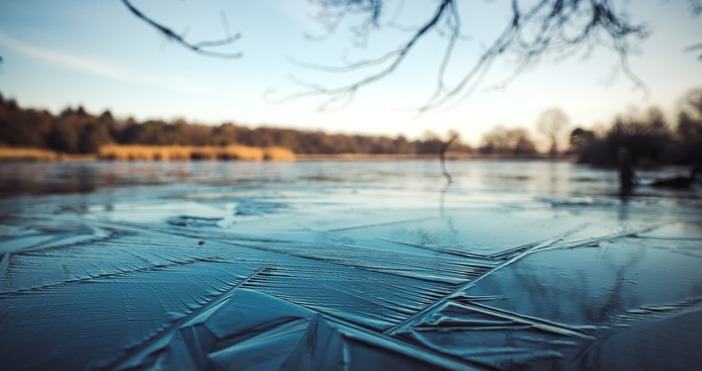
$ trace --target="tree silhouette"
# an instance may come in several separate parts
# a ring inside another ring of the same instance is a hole
[[[679,141],[677,148],[677,161],[683,163],[702,163],[702,88],[697,88],[688,92],[681,101],[679,105],[679,111],[677,121],[676,133]]]
[[[306,131],[268,127],[250,128],[231,123],[212,126],[188,122],[183,119],[173,121],[153,120],[138,122],[132,118],[116,120],[108,110],[99,115],[93,115],[81,107],[64,109],[59,115],[52,115],[49,111],[23,108],[14,100],[6,100],[0,93],[0,147],[26,147],[43,148],[70,154],[96,154],[105,144],[159,146],[218,146],[241,145],[264,147],[272,146],[286,148],[297,154],[385,154],[417,155],[436,154],[445,143],[434,134],[429,135],[423,139],[410,141],[401,136],[395,137],[358,135],[330,134],[320,131]],[[473,149],[455,138],[451,145],[453,150],[468,153]]]
[[[571,132],[569,140],[570,147],[570,151],[577,153],[591,142],[596,138],[594,131],[585,129],[578,127]]]
[[[671,130],[659,108],[651,107],[645,112],[633,111],[626,115],[620,115],[615,118],[612,124],[603,137],[589,140],[577,150],[581,162],[604,166],[616,166],[620,148],[627,148],[628,156],[634,166],[654,166],[672,162],[677,163],[690,163],[701,152],[691,147],[680,146],[681,143],[675,143]]]
[[[558,143],[561,136],[565,131],[569,125],[569,121],[566,115],[558,108],[552,108],[543,112],[539,118],[536,124],[537,131],[546,137],[550,144],[549,151],[548,150],[549,155],[554,156],[559,152]]]
[[[688,92],[682,100],[680,104],[680,110],[678,116],[678,120],[677,133],[682,140],[691,141],[691,140],[702,141],[702,89],[698,88]]]
[[[537,153],[536,148],[527,131],[522,128],[507,129],[502,126],[498,125],[483,135],[482,144],[478,151],[484,154],[509,155],[515,156],[530,155]]]

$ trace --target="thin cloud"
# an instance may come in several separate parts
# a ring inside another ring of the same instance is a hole
[[[39,48],[12,38],[0,33],[0,43],[16,51],[31,57],[54,63],[58,63],[69,67],[86,71],[103,76],[116,79],[124,79],[124,75],[115,69],[95,61],[85,58],[62,52]]]
[[[0,33],[0,43],[15,51],[33,58],[56,64],[60,64],[67,67],[90,73],[111,79],[155,87],[171,89],[191,94],[200,95],[208,94],[208,90],[201,87],[197,87],[181,81],[164,81],[156,79],[140,77],[88,58],[60,51],[37,47]]]

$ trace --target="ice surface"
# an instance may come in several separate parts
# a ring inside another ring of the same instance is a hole
[[[381,162],[217,163],[133,163],[3,164],[0,169],[0,357],[4,369],[367,369],[654,368],[695,369],[699,364],[702,299],[702,200],[699,187],[679,193],[642,187],[625,199],[617,194],[616,173],[566,163],[473,161],[448,163],[454,183],[448,188],[436,161]]]

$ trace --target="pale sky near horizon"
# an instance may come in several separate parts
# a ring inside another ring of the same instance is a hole
[[[108,108],[117,117],[179,119],[216,125],[227,121],[250,126],[262,125],[350,133],[421,136],[427,129],[442,135],[455,128],[467,144],[478,145],[481,134],[496,125],[532,128],[542,111],[559,106],[568,116],[573,127],[609,123],[615,115],[637,107],[643,109],[654,104],[670,114],[681,96],[691,88],[702,87],[702,64],[697,53],[683,52],[684,48],[702,41],[702,16],[692,18],[687,0],[614,1],[625,5],[633,21],[646,22],[653,33],[630,59],[631,69],[651,88],[649,99],[618,71],[618,55],[601,47],[586,57],[579,56],[560,61],[545,60],[526,71],[504,89],[488,89],[508,77],[515,65],[506,60],[497,61],[477,90],[461,104],[417,115],[416,110],[432,94],[444,43],[436,34],[421,42],[395,74],[361,89],[348,107],[330,112],[318,112],[319,99],[306,98],[273,104],[266,97],[280,97],[300,91],[290,76],[334,87],[354,76],[310,70],[290,62],[294,59],[323,64],[342,65],[345,56],[351,59],[376,56],[399,45],[408,34],[391,30],[381,30],[371,35],[367,48],[354,49],[348,30],[353,24],[342,24],[339,32],[312,42],[304,35],[323,35],[323,29],[313,18],[317,8],[305,0],[209,1],[132,1],[146,13],[195,41],[219,38],[226,35],[220,13],[225,13],[231,32],[242,32],[243,38],[231,46],[217,49],[226,52],[243,52],[243,58],[232,60],[205,57],[191,52],[170,41],[136,18],[117,0],[35,0],[25,1],[1,0],[0,11],[0,93],[26,107],[47,108],[54,112],[79,105],[96,114]],[[460,1],[463,31],[467,36],[460,44],[449,73],[469,64],[509,20],[504,8],[506,0],[467,4]],[[405,1],[398,22],[415,25],[428,20],[436,1]]]

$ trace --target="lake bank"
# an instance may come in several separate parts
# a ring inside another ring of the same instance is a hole
[[[433,160],[438,159],[438,154],[365,154],[353,153],[331,154],[296,154],[286,149],[279,147],[260,147],[238,146],[215,147],[209,146],[202,147],[184,146],[116,146],[104,146],[98,154],[69,154],[53,151],[34,148],[22,148],[0,147],[0,162],[48,162],[104,161],[200,161],[204,160],[237,161],[360,161],[374,160],[387,161],[412,160]],[[446,160],[534,160],[577,161],[577,155],[562,155],[552,156],[545,154],[537,154],[521,156],[456,152],[448,151],[445,156]]]
[[[211,160],[234,161],[295,161],[295,156],[290,150],[279,147],[257,147],[234,145],[218,147],[210,146],[151,146],[129,145],[109,145],[101,147],[97,154],[68,154],[54,151],[31,148],[20,148],[0,147],[0,162],[43,162],[48,161],[65,162],[88,161],[204,161]]]

